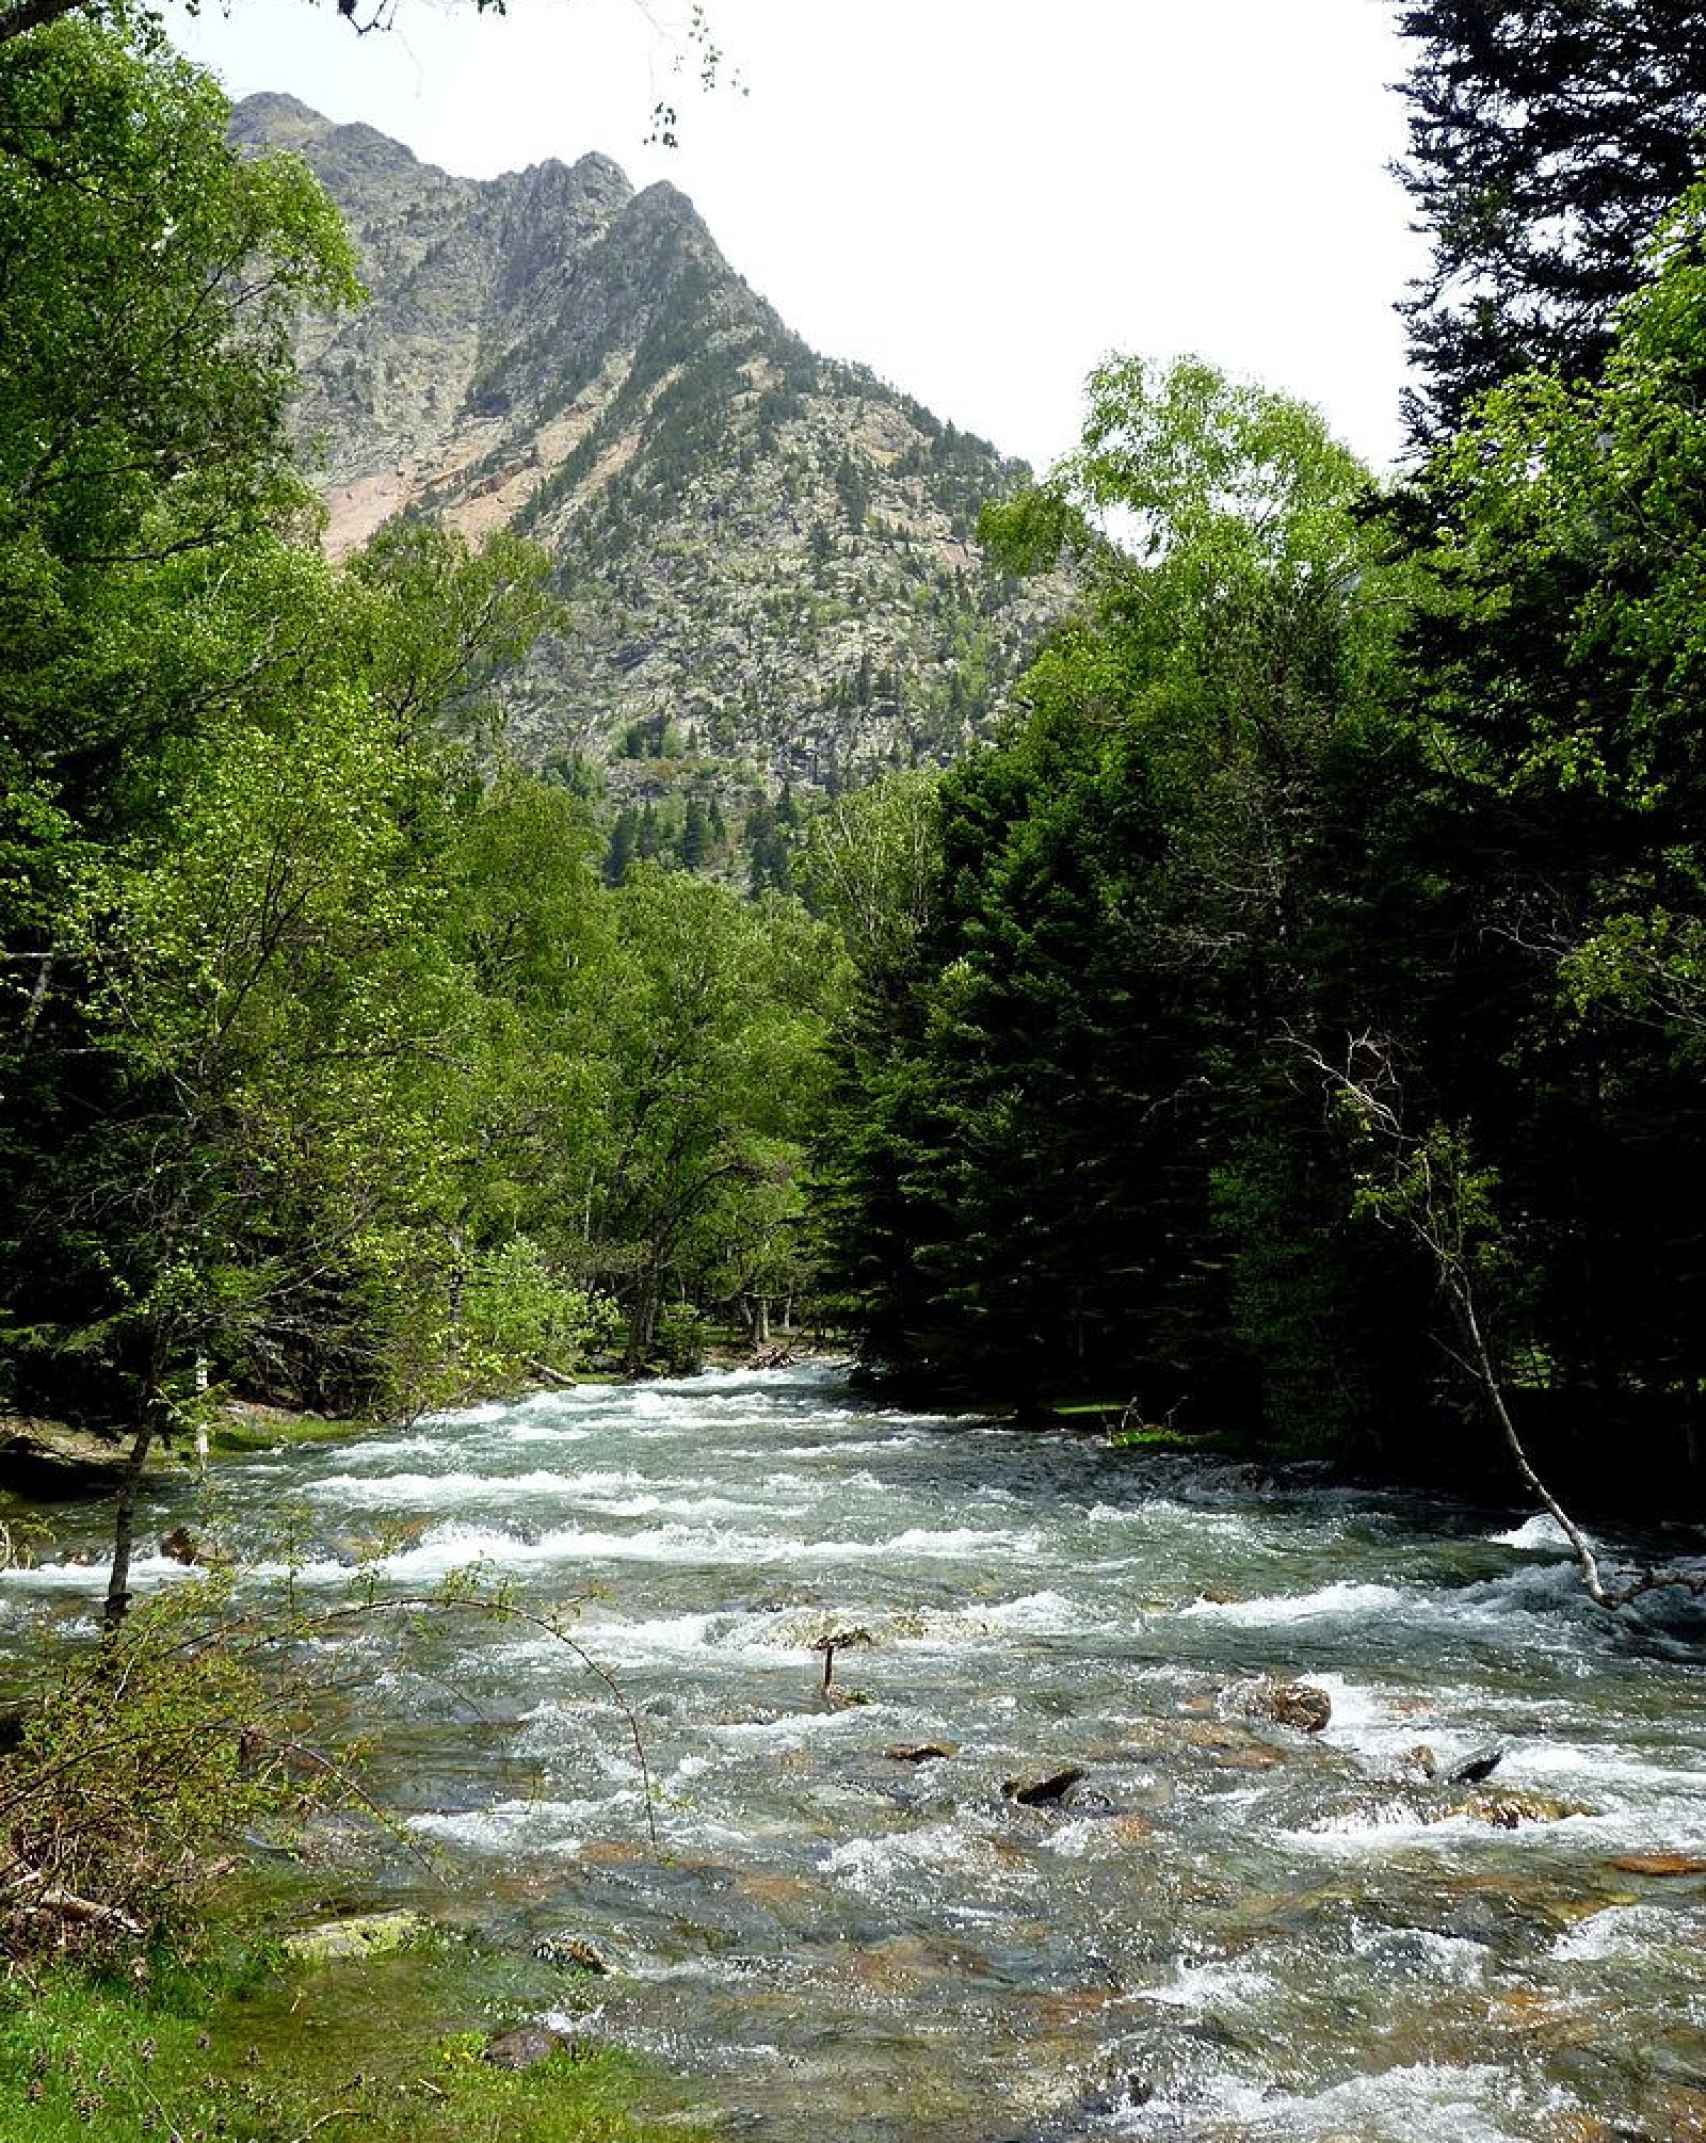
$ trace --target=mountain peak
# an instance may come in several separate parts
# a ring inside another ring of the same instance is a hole
[[[510,525],[554,554],[573,621],[505,685],[511,741],[541,762],[576,754],[607,760],[617,795],[657,795],[695,783],[735,800],[790,781],[831,786],[888,764],[949,756],[985,725],[1063,591],[1013,587],[985,573],[974,534],[978,506],[1024,472],[861,370],[821,361],[733,271],[686,193],[664,181],[637,191],[608,156],[551,159],[485,182],[449,176],[368,128],[338,127],[289,97],[247,98],[232,120],[239,139],[299,149],[346,212],[372,299],[349,321],[304,324],[300,434],[320,452],[331,550],[345,552],[399,512],[433,513],[474,540]]]
[[[295,97],[282,92],[261,91],[242,98],[233,107],[231,125],[232,136],[246,143],[275,143],[281,147],[292,140],[310,135],[320,135],[330,130],[332,122]]]

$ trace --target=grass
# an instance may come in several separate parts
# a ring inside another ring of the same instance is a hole
[[[308,1445],[333,1442],[364,1434],[379,1434],[384,1424],[364,1418],[329,1418],[268,1408],[263,1412],[228,1412],[210,1429],[209,1446],[211,1453],[230,1456],[250,1455],[285,1445]]]
[[[185,2143],[299,2143],[308,2136],[334,2143],[664,2143],[691,2143],[702,2134],[668,2115],[670,2087],[619,2052],[574,2046],[521,2073],[493,2068],[480,2058],[489,2031],[524,2014],[512,1962],[450,1939],[388,1958],[295,1968],[266,1953],[248,1953],[196,1971],[162,1960],[141,1984],[56,1967],[30,1987],[15,1979],[0,1997],[0,2129],[9,2143],[131,2143],[148,2136]],[[555,1999],[572,2004],[574,1988],[560,1982]]]

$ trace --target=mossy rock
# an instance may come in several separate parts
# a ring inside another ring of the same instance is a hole
[[[422,1915],[409,1909],[355,1916],[326,1922],[288,1937],[282,1946],[289,1957],[304,1962],[324,1962],[354,1958],[385,1956],[404,1949],[430,1933],[431,1923]]]

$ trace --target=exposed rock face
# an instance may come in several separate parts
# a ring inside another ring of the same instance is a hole
[[[334,554],[360,544],[396,512],[425,509],[476,538],[505,525],[536,537],[556,556],[573,623],[508,686],[512,741],[539,762],[567,752],[618,757],[621,789],[674,784],[697,763],[829,787],[886,763],[949,755],[987,724],[1030,645],[1065,599],[1063,584],[1016,587],[987,574],[975,543],[976,508],[1025,472],[863,371],[817,358],[729,267],[688,199],[666,183],[636,192],[613,162],[595,154],[481,182],[447,176],[367,126],[336,126],[290,98],[267,94],[240,103],[232,127],[239,143],[302,153],[343,208],[360,251],[372,302],[351,321],[303,325],[300,430],[324,488]]]

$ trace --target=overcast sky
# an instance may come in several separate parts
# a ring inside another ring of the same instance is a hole
[[[1403,357],[1392,304],[1420,259],[1402,195],[1383,168],[1403,144],[1403,106],[1388,86],[1403,68],[1388,0],[706,0],[712,25],[750,93],[704,96],[670,75],[672,0],[513,0],[507,18],[478,18],[467,0],[399,0],[394,33],[357,39],[324,0],[235,0],[173,23],[180,42],[240,96],[263,87],[289,91],[335,119],[373,123],[430,161],[474,177],[601,148],[641,183],[666,176],[691,194],[730,260],[808,341],[829,355],[860,360],[959,424],[1042,466],[1075,441],[1085,372],[1108,350],[1200,354],[1314,400],[1353,447],[1378,463],[1396,452]],[[681,147],[646,148],[650,110],[664,93],[681,106]]]

